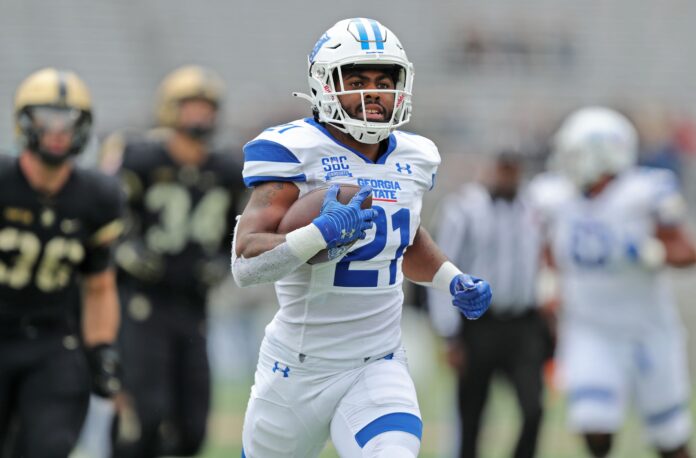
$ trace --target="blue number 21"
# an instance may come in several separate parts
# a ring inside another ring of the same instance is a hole
[[[379,270],[349,270],[351,261],[366,261],[375,257],[383,251],[386,245],[388,233],[387,215],[383,208],[379,206],[371,207],[378,212],[374,221],[376,229],[375,238],[369,243],[347,254],[343,260],[336,264],[334,286],[349,287],[376,287],[378,283]],[[393,231],[399,230],[400,244],[396,250],[395,257],[391,260],[389,268],[389,285],[394,284],[396,280],[396,271],[398,259],[402,256],[410,238],[410,210],[404,207],[391,216],[391,225]]]

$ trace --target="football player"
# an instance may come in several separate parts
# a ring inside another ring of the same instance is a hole
[[[394,130],[410,121],[413,67],[395,33],[373,19],[343,19],[323,34],[309,55],[309,95],[300,95],[312,102],[313,116],[267,129],[245,147],[244,181],[254,190],[236,229],[232,266],[235,279],[242,286],[275,281],[280,308],[266,330],[244,423],[242,455],[250,458],[317,457],[330,436],[341,457],[416,457],[419,451],[422,426],[416,394],[401,343],[402,284],[404,277],[451,293],[454,304],[467,318],[476,319],[488,308],[492,294],[487,282],[464,274],[446,259],[419,223],[423,194],[432,188],[440,159],[436,145],[422,136]],[[284,235],[275,233],[285,213],[293,203],[311,190],[338,183],[359,184],[361,189],[347,206],[337,202],[338,186],[329,187],[319,216],[311,223]],[[328,247],[332,260],[311,265],[305,262]],[[361,210],[361,202],[372,193],[373,208]],[[358,240],[347,255],[345,247]]]
[[[123,204],[118,182],[97,172],[76,168],[72,159],[82,151],[90,136],[92,121],[92,108],[88,89],[75,73],[47,68],[30,75],[18,88],[15,99],[16,131],[21,151],[18,157],[0,156],[0,455],[32,457],[66,457],[76,442],[87,410],[90,388],[99,396],[110,397],[120,389],[119,358],[112,345],[116,336],[119,322],[119,310],[114,271],[111,267],[111,247],[123,228],[121,216]]]
[[[689,456],[686,446],[691,432],[689,385],[684,336],[667,277],[666,267],[686,267],[696,262],[694,246],[684,229],[685,207],[676,178],[669,170],[636,167],[638,135],[629,120],[617,112],[603,107],[588,107],[571,114],[562,125],[555,137],[551,163],[554,173],[537,179],[533,187],[549,226],[549,243],[554,263],[560,275],[563,310],[559,333],[561,379],[568,393],[570,427],[583,436],[592,456],[603,457],[609,453],[613,436],[621,426],[630,400],[634,400],[644,423],[649,441],[664,458],[683,458]]]
[[[173,455],[194,456],[204,441],[210,401],[210,378],[206,346],[206,302],[208,290],[229,275],[229,252],[237,202],[243,190],[240,163],[228,152],[213,151],[209,142],[214,132],[223,95],[223,80],[209,69],[189,65],[176,70],[165,78],[158,91],[158,123],[168,131],[147,140],[126,143],[119,173],[126,190],[130,217],[127,236],[116,252],[116,260],[124,275],[119,278],[124,307],[123,344],[125,391],[130,395],[135,415],[122,415],[119,433],[114,444],[116,457]]]

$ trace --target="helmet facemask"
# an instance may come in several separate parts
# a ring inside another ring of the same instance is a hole
[[[84,148],[89,140],[92,121],[91,112],[76,108],[53,106],[27,106],[17,113],[17,123],[20,133],[20,141],[22,147],[35,154],[46,164],[52,166],[58,166],[64,163],[69,157],[79,154]],[[45,136],[53,136],[52,144],[46,144]]]
[[[377,65],[373,64],[325,65],[313,65],[310,71],[310,76],[315,82],[312,92],[315,97],[315,106],[320,121],[331,125],[343,132],[349,134],[357,140],[363,143],[374,144],[386,139],[393,130],[409,122],[411,113],[411,92],[412,80],[407,79],[412,73],[399,64],[389,64],[381,63]],[[394,89],[369,89],[351,90],[343,87],[344,73],[349,68],[353,71],[359,71],[364,68],[366,70],[381,70],[390,75],[394,82]],[[351,116],[342,104],[339,96],[360,95],[361,103],[361,118]],[[366,106],[371,98],[377,98],[385,110],[387,116],[384,121],[369,121]],[[380,94],[391,95],[394,102],[384,107],[384,98]]]
[[[411,101],[413,81],[413,67],[397,37],[388,29],[375,20],[363,18],[353,18],[340,21],[322,35],[309,56],[309,67],[308,78],[310,95],[296,94],[311,101],[316,120],[330,125],[363,143],[374,144],[386,139],[393,130],[409,122],[411,114]],[[343,79],[347,71],[358,71],[376,69],[391,75],[394,83],[393,88],[365,89],[353,90],[343,87]],[[388,116],[380,121],[370,120],[366,108],[370,97],[379,98]],[[357,95],[361,98],[358,108],[352,107],[360,116],[352,116],[341,103],[340,97]],[[384,96],[393,97],[393,103],[389,101],[389,106],[384,106]]]
[[[198,97],[189,97],[181,100],[178,105],[177,118],[173,127],[178,131],[193,140],[204,143],[209,141],[215,133],[217,127],[218,105],[217,101],[208,98]],[[183,110],[188,110],[187,119],[181,119]],[[197,106],[191,108],[190,104],[196,104]],[[193,108],[193,113],[190,112]]]

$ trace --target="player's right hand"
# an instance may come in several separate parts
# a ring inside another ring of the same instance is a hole
[[[370,195],[372,190],[370,186],[363,186],[353,197],[348,204],[344,205],[337,201],[337,196],[340,189],[338,185],[332,185],[327,191],[318,217],[313,220],[313,224],[318,227],[326,243],[328,248],[334,248],[366,237],[366,230],[370,229],[377,214],[376,210],[370,209],[361,209],[362,202]]]

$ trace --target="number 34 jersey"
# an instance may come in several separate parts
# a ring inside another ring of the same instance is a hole
[[[401,339],[400,323],[403,298],[401,266],[404,252],[412,243],[419,225],[423,194],[432,188],[440,159],[436,146],[429,140],[421,136],[397,131],[389,136],[387,150],[374,163],[358,152],[336,141],[320,123],[308,118],[267,129],[245,146],[244,182],[249,187],[268,181],[291,181],[300,189],[300,197],[313,189],[335,183],[347,183],[372,186],[372,207],[378,212],[373,228],[369,230],[365,240],[359,240],[343,258],[330,262],[312,265],[306,264],[275,284],[280,308],[266,330],[267,336],[302,354],[335,359],[360,358],[382,354],[398,347]]]
[[[141,285],[173,293],[197,297],[202,291],[204,271],[206,263],[218,257],[225,260],[224,264],[227,273],[227,262],[234,219],[237,213],[236,203],[243,188],[238,163],[229,152],[210,153],[199,166],[183,165],[174,160],[168,150],[166,144],[158,141],[145,141],[129,144],[125,150],[120,174],[128,197],[131,227],[127,237],[140,241],[147,250],[160,258],[163,271],[153,281],[145,281]]]
[[[0,317],[17,317],[37,314],[54,317],[64,316],[75,312],[79,294],[77,290],[77,274],[92,274],[105,270],[110,264],[110,247],[121,232],[123,226],[121,218],[123,207],[122,195],[117,181],[95,171],[75,168],[63,187],[56,195],[48,196],[39,193],[31,187],[20,169],[18,159],[4,156],[0,158]]]

